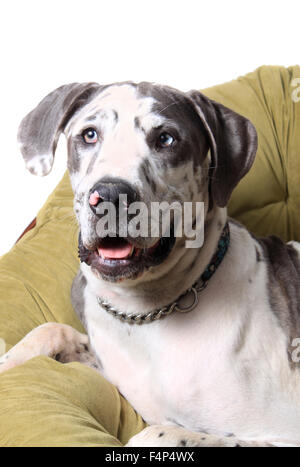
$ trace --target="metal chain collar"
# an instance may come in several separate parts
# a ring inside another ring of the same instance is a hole
[[[228,223],[226,223],[219,240],[217,249],[210,263],[201,276],[188,290],[178,297],[176,301],[171,304],[159,309],[156,309],[144,314],[133,314],[135,313],[128,314],[118,310],[111,305],[105,300],[98,296],[97,299],[98,303],[105,311],[124,322],[131,324],[140,324],[152,322],[171,314],[175,311],[182,313],[186,313],[192,311],[197,305],[199,301],[198,294],[205,289],[211,276],[212,276],[223,259],[228,248],[230,240],[230,235]],[[193,301],[191,305],[185,306],[180,306],[180,301],[191,293]]]

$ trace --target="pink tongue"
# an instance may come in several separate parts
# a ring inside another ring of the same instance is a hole
[[[113,248],[108,246],[107,247],[103,246],[99,248],[98,247],[98,252],[101,257],[107,259],[105,258],[114,259],[122,259],[126,258],[130,256],[132,251],[132,245],[128,243],[125,244],[120,246],[117,246]]]

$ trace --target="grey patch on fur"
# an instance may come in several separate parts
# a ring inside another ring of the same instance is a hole
[[[143,130],[143,129],[141,125],[140,119],[137,117],[135,117],[134,120],[134,125],[136,129],[144,131]]]
[[[78,142],[72,139],[69,139],[67,144],[68,148],[68,163],[67,161],[68,169],[69,173],[71,174],[79,171],[80,167],[80,163],[81,159],[80,154],[80,150],[78,147]]]
[[[7,353],[1,357],[0,358],[0,365],[2,365],[10,358],[10,354],[8,353]]]
[[[208,429],[205,429],[201,427],[196,427],[198,428],[194,431],[208,435],[210,433]]]
[[[142,166],[141,169],[143,173],[144,177],[149,185],[151,184],[151,180],[146,169],[145,170],[145,166]]]
[[[195,180],[198,192],[199,193],[203,192],[203,191],[207,186],[209,183],[209,179],[208,174],[204,177],[198,177],[200,176],[195,177]]]
[[[255,247],[256,255],[256,260],[257,262],[261,262],[262,260],[261,254],[260,253],[257,247]]]
[[[73,282],[71,290],[71,299],[72,305],[81,322],[87,331],[86,320],[84,310],[85,308],[84,293],[87,283],[87,281],[80,269]]]
[[[146,158],[141,164],[139,168],[140,173],[144,178],[148,184],[151,188],[153,194],[156,194],[157,190],[157,186],[153,176],[151,176],[150,169],[150,164],[148,160]]]
[[[250,169],[254,161],[257,149],[257,134],[255,128],[249,120],[222,105],[208,98],[198,91],[192,91],[186,94],[190,97],[194,104],[209,142],[211,156],[210,177],[210,187],[209,192],[214,203],[220,207],[224,207],[228,204],[232,191],[241,179]]]
[[[248,338],[249,330],[249,326],[241,326],[239,333],[238,332],[237,337],[234,342],[233,349],[234,353],[239,354],[243,348],[244,348]],[[247,382],[248,378],[250,383],[251,379],[249,375],[248,367],[246,364],[243,369],[243,374]]]
[[[88,167],[86,173],[89,174],[92,172],[97,159],[99,154],[98,155],[98,150],[92,157]],[[104,162],[103,160],[100,162]]]
[[[177,167],[189,161],[193,161],[195,168],[202,164],[207,155],[209,148],[211,155],[211,166],[208,173],[210,181],[210,201],[222,207],[226,205],[234,188],[242,177],[248,172],[254,160],[257,148],[257,135],[254,127],[249,120],[198,92],[194,91],[184,93],[167,86],[153,85],[145,82],[137,84],[138,95],[155,98],[155,103],[152,109],[155,113],[164,116],[165,124],[161,127],[152,129],[146,138],[148,145],[150,149],[159,151],[155,145],[160,132],[169,131],[175,138],[176,144],[168,148],[164,148],[161,160],[162,167]]]
[[[185,426],[179,423],[179,422],[172,418],[166,418],[166,420],[177,426],[184,428],[185,428]]]
[[[100,91],[101,87],[98,83],[82,83],[84,84],[73,83],[59,88],[48,95],[39,103],[37,107],[28,114],[22,121],[19,128],[18,139],[21,145],[21,151],[24,158],[27,163],[36,156],[41,156],[49,162],[52,162],[59,136],[72,116],[96,94]],[[43,172],[44,176],[47,172]]]
[[[113,110],[113,112],[115,123],[117,123],[118,122],[119,118],[118,114],[116,110]]]
[[[85,123],[93,122],[93,121],[97,120],[97,115],[93,114],[95,115],[91,115],[84,120]]]
[[[177,142],[173,147],[163,149],[161,153],[160,164],[163,169],[174,168],[184,164],[190,160],[193,160],[195,167],[201,165],[207,154],[209,146],[207,137],[191,99],[183,92],[179,91],[167,86],[153,85],[150,83],[142,82],[137,85],[138,94],[142,97],[152,97],[155,101],[152,110],[155,114],[160,115],[165,118],[165,124],[157,128],[153,128],[146,136],[147,143],[152,152],[160,152],[157,146],[157,140],[161,132],[170,132]]]
[[[288,343],[287,353],[291,367],[298,367],[292,360],[291,355],[294,349],[291,345],[293,339],[300,336],[300,262],[299,255],[296,249],[291,245],[286,244],[281,240],[274,236],[266,238],[261,238],[257,239],[263,250],[263,256],[267,266],[268,278],[268,290],[270,306],[278,320],[287,337]]]
[[[84,192],[80,193],[76,193],[75,200],[75,202],[80,204],[81,205],[82,205],[84,200],[85,194]]]

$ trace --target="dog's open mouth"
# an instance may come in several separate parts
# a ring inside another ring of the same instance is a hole
[[[87,250],[82,243],[81,236],[79,238],[79,256],[82,262],[86,263],[106,280],[117,282],[126,279],[134,279],[141,275],[145,270],[158,265],[167,259],[175,243],[175,238],[172,234],[170,237],[162,237],[149,248],[141,248],[134,245],[130,240],[120,237],[107,237],[99,240],[97,247],[93,250]]]

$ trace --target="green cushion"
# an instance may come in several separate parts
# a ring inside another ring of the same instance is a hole
[[[128,403],[119,393],[116,388],[109,383],[96,371],[77,363],[71,363],[63,365],[51,359],[44,357],[37,357],[14,369],[2,374],[0,380],[1,407],[0,424],[0,446],[73,446],[112,446],[119,447],[126,443],[128,439],[145,427],[145,424]]]
[[[77,363],[64,365],[43,357],[38,357],[23,365],[0,375],[0,445],[40,446],[44,445],[71,446],[120,446],[145,426],[141,418],[119,394],[117,390],[93,370]],[[275,233],[285,239],[300,239],[299,185],[297,179],[300,167],[300,103],[293,102],[291,80],[300,76],[300,68],[262,67],[254,72],[231,82],[205,90],[205,94],[249,118],[257,128],[259,139],[258,155],[252,169],[235,190],[230,203],[230,214],[246,224],[254,233],[262,235]],[[52,320],[68,324],[83,332],[82,327],[70,304],[70,287],[79,265],[77,254],[77,241],[78,229],[73,212],[73,201],[69,178],[66,174],[37,217],[37,226],[23,237],[19,243],[0,260],[0,337],[7,343],[7,350],[38,325]]]
[[[296,66],[288,68],[263,66],[254,72],[231,82],[210,88],[204,91],[206,95],[250,119],[257,129],[259,146],[257,154],[253,167],[235,189],[229,205],[229,214],[243,223],[255,234],[263,236],[275,234],[287,241],[292,239],[300,241],[300,185],[299,181],[300,167],[300,102],[292,98],[296,88],[293,81],[300,78],[300,67]]]

